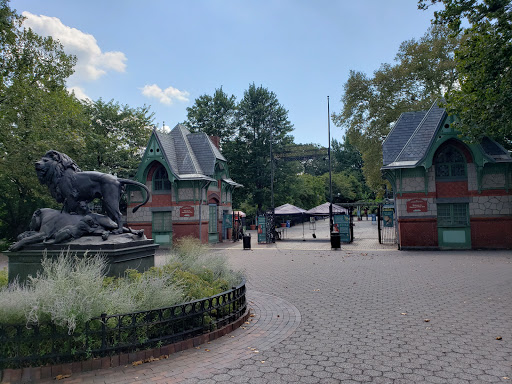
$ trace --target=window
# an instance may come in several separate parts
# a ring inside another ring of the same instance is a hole
[[[209,233],[217,233],[217,205],[209,205]]]
[[[452,204],[437,204],[438,218],[438,227],[460,227],[469,225],[468,212],[468,203],[454,203]]]
[[[162,166],[161,165],[156,171],[153,177],[153,187],[154,191],[169,190],[171,189],[171,185],[166,169]]]
[[[449,180],[466,179],[466,163],[463,155],[455,148],[451,146],[447,146],[439,152],[436,156],[435,160],[436,174],[436,179],[451,179]]]
[[[162,212],[153,212],[153,221],[152,228],[153,232],[171,232],[172,230],[172,212],[170,211],[164,211]]]

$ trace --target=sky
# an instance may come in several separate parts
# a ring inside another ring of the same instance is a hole
[[[416,0],[148,0],[93,0],[81,1],[59,0],[11,0],[10,6],[26,17],[25,25],[41,35],[51,35],[62,43],[66,52],[77,56],[75,72],[66,83],[81,98],[112,100],[134,108],[148,105],[154,114],[154,125],[172,127],[186,120],[188,107],[201,95],[211,95],[220,87],[239,101],[252,83],[275,93],[280,103],[288,112],[288,118],[293,125],[295,142],[328,145],[328,124],[327,101],[329,95],[330,113],[341,111],[343,87],[351,70],[364,72],[370,76],[384,63],[392,63],[402,41],[421,38],[429,28],[434,10],[418,11]],[[343,131],[331,123],[331,137],[342,141]]]

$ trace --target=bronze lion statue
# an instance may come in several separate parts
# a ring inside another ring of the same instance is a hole
[[[128,184],[138,186],[146,191],[145,201],[133,208],[133,212],[137,211],[139,207],[147,203],[150,195],[148,189],[145,185],[138,182],[95,171],[82,171],[72,159],[67,155],[51,149],[35,164],[36,173],[41,184],[47,185],[52,196],[59,203],[63,203],[63,211],[69,213],[75,213],[83,215],[88,213],[87,204],[96,198],[101,198],[106,214],[118,225],[114,233],[123,233],[122,215],[119,209],[119,205],[124,186]]]

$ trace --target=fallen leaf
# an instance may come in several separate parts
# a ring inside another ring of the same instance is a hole
[[[408,314],[404,312],[402,313],[400,314],[402,315],[406,315]]]
[[[261,361],[261,363],[265,363],[265,361]]]
[[[505,377],[502,378],[505,380],[510,380],[510,378],[505,376]]]
[[[496,337],[496,340],[502,340],[502,338],[503,337],[500,336]]]
[[[136,366],[144,364],[143,363],[143,361],[141,360],[137,361],[134,361],[132,364],[132,366]]]
[[[66,378],[68,378],[72,375],[68,374],[65,374],[67,375],[57,375],[55,378],[55,380],[62,380]]]
[[[210,350],[209,349],[205,349],[205,351],[209,352]]]
[[[424,322],[430,322],[430,319],[425,319]]]

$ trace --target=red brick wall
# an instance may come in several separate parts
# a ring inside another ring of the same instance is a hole
[[[438,198],[453,197],[462,197],[469,196],[468,185],[468,181],[452,181],[450,182],[436,182],[436,194]]]
[[[482,217],[482,218],[473,217],[470,219],[471,223],[471,236],[472,248],[501,248],[512,249],[512,217],[501,217],[491,218],[493,217],[486,218]]]
[[[418,218],[410,219],[403,218],[398,220],[400,243],[401,247],[438,247],[437,226],[436,218],[430,218],[422,219]]]

